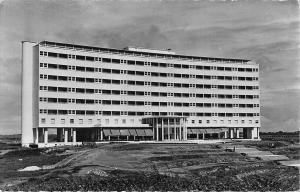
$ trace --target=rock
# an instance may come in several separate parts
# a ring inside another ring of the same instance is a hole
[[[27,167],[23,169],[19,169],[18,171],[37,171],[41,169],[40,167],[36,166],[30,166],[28,167]]]
[[[104,171],[100,169],[94,168],[96,169],[92,169],[87,172],[87,174],[91,174],[100,176],[107,177],[108,175],[109,174]]]

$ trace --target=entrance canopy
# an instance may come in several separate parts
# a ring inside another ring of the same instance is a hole
[[[205,128],[207,129],[199,128],[188,128],[187,133],[190,134],[204,134],[208,133],[206,134],[215,133],[219,133],[227,131],[227,129],[225,128]]]
[[[143,133],[136,129],[139,136],[143,134],[145,134],[145,136],[152,136],[155,140],[159,141],[170,140],[186,140],[187,138],[186,119],[188,118],[185,116],[153,116],[149,117],[145,117],[141,120],[143,124],[147,124],[154,129],[152,130],[154,131],[145,129],[145,132]]]
[[[152,129],[148,129],[141,128],[137,129],[103,129],[103,132],[105,136],[153,136],[153,132]]]

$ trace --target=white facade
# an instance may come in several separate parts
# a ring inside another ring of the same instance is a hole
[[[22,112],[22,144],[27,147],[30,143],[39,143],[39,136],[42,143],[48,140],[48,129],[57,129],[57,137],[62,137],[61,141],[68,142],[75,142],[80,139],[82,134],[88,130],[94,130],[91,134],[98,134],[98,127],[100,136],[97,140],[105,139],[105,129],[109,129],[112,137],[114,129],[123,130],[148,128],[153,131],[153,140],[156,133],[153,125],[143,122],[145,118],[184,117],[184,126],[187,130],[185,134],[193,135],[193,130],[206,130],[206,133],[217,133],[223,130],[226,138],[238,138],[240,129],[244,138],[253,139],[259,138],[260,117],[259,88],[259,65],[252,61],[237,59],[207,58],[177,55],[173,52],[152,50],[147,53],[144,49],[133,49],[121,50],[48,42],[35,43],[23,42]],[[199,139],[199,133],[194,136]],[[191,140],[193,137],[186,137]]]

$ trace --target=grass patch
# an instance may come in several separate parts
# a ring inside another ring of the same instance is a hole
[[[223,167],[216,170],[213,168],[205,170],[210,174],[198,175],[190,179],[174,176],[176,177],[171,177],[154,173],[135,172],[120,170],[111,171],[108,177],[103,177],[94,175],[90,175],[79,177],[70,176],[70,177],[35,179],[31,179],[27,182],[15,186],[2,188],[2,190],[11,190],[15,191],[20,190],[30,190],[34,191],[38,190],[49,191],[57,190],[80,191],[85,191],[89,190],[96,191],[100,190],[105,191],[143,191],[147,190],[156,191],[180,191],[184,190],[219,191],[229,190],[232,191],[242,191],[246,190],[257,191],[294,191],[300,188],[298,183],[299,175],[296,169],[281,167],[272,171],[268,171],[263,174],[246,176],[241,179],[236,178],[235,175],[243,170],[240,171],[232,167],[227,170]],[[283,177],[285,177],[285,182],[281,181]],[[249,167],[250,169],[254,167]]]
[[[153,146],[150,144],[120,144],[122,145],[118,144],[113,146],[110,149],[110,150],[115,151],[125,151],[138,150],[151,149]]]
[[[43,170],[31,172],[20,172],[16,170],[24,168],[30,166],[38,166],[40,167],[44,165],[49,165],[54,164],[62,160],[68,156],[69,155],[62,155],[58,156],[54,154],[49,155],[45,153],[44,154],[45,149],[18,149],[20,150],[11,151],[3,155],[1,159],[0,160],[0,180],[4,181],[5,180],[9,179],[10,180],[22,177],[29,177],[46,174],[44,173],[48,172]]]

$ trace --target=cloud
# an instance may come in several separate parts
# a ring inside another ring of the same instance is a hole
[[[243,58],[256,60],[260,64],[261,94],[261,101],[263,120],[263,129],[282,128],[294,129],[299,121],[299,101],[300,82],[299,77],[299,10],[297,1],[276,2],[272,1],[238,1],[234,2],[208,1],[96,1],[67,0],[65,1],[53,0],[38,1],[30,0],[24,1],[20,0],[4,1],[0,4],[0,108],[7,109],[0,112],[0,133],[9,127],[17,132],[20,130],[20,98],[21,46],[21,41],[26,40],[38,42],[44,40],[72,43],[104,47],[121,48],[128,46],[137,46],[162,49],[170,48],[180,54],[217,57]]]

